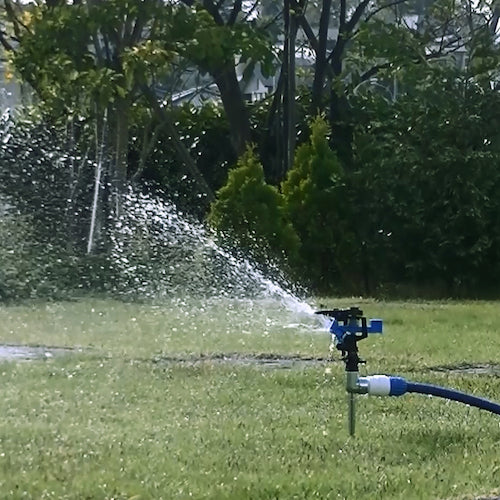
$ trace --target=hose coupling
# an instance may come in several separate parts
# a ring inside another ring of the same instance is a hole
[[[348,393],[357,394],[367,394],[369,389],[369,384],[365,377],[359,377],[359,372],[355,372],[347,371],[346,374],[346,389]]]

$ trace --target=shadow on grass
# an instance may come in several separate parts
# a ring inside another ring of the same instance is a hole
[[[485,442],[478,438],[477,429],[468,429],[465,423],[463,427],[450,429],[445,427],[426,428],[401,430],[399,440],[402,443],[406,442],[411,444],[412,449],[417,450],[418,455],[422,458],[435,459],[442,455],[449,455],[455,452],[463,456],[465,453],[471,455],[480,454]],[[500,441],[500,430],[488,428],[488,441],[492,442],[496,442]]]
[[[159,364],[182,364],[195,365],[203,363],[218,364],[216,365],[225,364],[239,366],[248,366],[246,365],[274,368],[298,368],[308,366],[325,365],[331,362],[331,359],[326,357],[312,357],[297,355],[284,355],[277,353],[263,353],[253,354],[231,353],[215,353],[211,354],[192,355],[182,356],[159,356],[153,359],[153,362]]]

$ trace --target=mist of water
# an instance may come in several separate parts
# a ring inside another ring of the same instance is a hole
[[[158,299],[184,296],[193,297],[239,299],[266,299],[277,301],[285,308],[305,320],[313,318],[314,311],[310,304],[298,296],[282,277],[269,276],[247,258],[237,256],[222,243],[218,235],[201,223],[180,212],[172,203],[147,194],[141,194],[130,191],[124,198],[121,217],[116,222],[113,234],[112,260],[115,272],[119,275],[120,294]]]
[[[4,247],[6,267],[12,267],[16,288],[9,286],[9,297],[65,297],[81,290],[112,292],[126,298],[164,302],[180,299],[201,298],[204,302],[219,300],[221,307],[239,302],[242,310],[250,310],[248,318],[255,318],[255,309],[288,311],[282,316],[285,323],[316,324],[313,308],[277,268],[267,262],[264,270],[229,244],[229,240],[178,210],[174,204],[152,195],[131,191],[124,197],[119,219],[109,218],[108,180],[100,163],[104,140],[96,136],[95,152],[90,146],[82,155],[75,146],[70,127],[65,136],[37,122],[20,126],[6,114],[0,117],[0,160],[4,183],[0,192],[6,202],[0,201],[0,209],[12,208],[9,227],[4,228],[2,236],[13,234],[17,237]],[[22,262],[19,258],[20,241],[28,248]],[[91,256],[86,260],[80,258],[83,251]],[[27,230],[22,230],[21,219]]]

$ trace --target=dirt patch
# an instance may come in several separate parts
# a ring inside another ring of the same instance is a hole
[[[269,354],[249,354],[228,353],[224,354],[216,354],[196,356],[161,356],[154,359],[154,363],[167,364],[180,364],[195,365],[207,363],[214,364],[223,364],[243,366],[258,366],[270,368],[288,369],[327,364],[331,362],[330,358],[318,357],[307,357],[291,355]]]
[[[500,364],[486,363],[475,364],[463,363],[464,364],[452,365],[445,365],[432,368],[432,371],[452,373],[460,374],[483,375],[489,375],[500,376]]]

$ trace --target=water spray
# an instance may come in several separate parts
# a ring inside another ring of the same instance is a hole
[[[359,365],[366,362],[359,357],[357,342],[366,338],[370,334],[383,334],[383,323],[381,319],[372,319],[368,321],[361,310],[357,306],[346,309],[321,310],[316,312],[330,319],[329,331],[331,335],[333,346],[342,352],[342,359],[345,363],[346,379],[346,388],[348,395],[348,423],[350,436],[355,436],[355,398],[357,394],[365,394],[381,396],[401,396],[407,393],[417,393],[430,395],[456,401],[500,415],[500,405],[487,399],[475,396],[459,391],[430,384],[411,382],[401,377],[383,375],[359,376]]]

